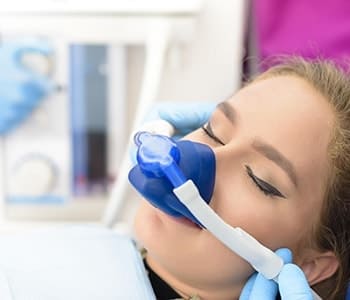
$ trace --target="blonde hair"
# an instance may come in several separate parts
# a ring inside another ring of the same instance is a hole
[[[347,74],[335,66],[331,61],[319,60],[308,61],[299,57],[293,57],[288,59],[284,58],[282,62],[258,76],[255,80],[261,80],[277,76],[289,75],[296,76],[303,79],[307,82],[327,99],[334,112],[335,118],[335,124],[333,130],[332,138],[328,148],[329,171],[326,190],[323,201],[320,219],[312,234],[312,244],[322,251],[332,251],[336,256],[339,262],[339,267],[335,274],[330,278],[318,284],[314,287],[321,296],[325,299],[345,299],[345,296],[350,276],[350,81]]]

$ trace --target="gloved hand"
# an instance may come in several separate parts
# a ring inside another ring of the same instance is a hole
[[[195,130],[200,127],[207,122],[210,116],[216,107],[216,103],[212,102],[191,102],[187,103],[175,102],[165,102],[157,105],[151,112],[147,117],[146,120],[152,120],[160,118],[170,123],[175,127],[176,131],[175,135],[182,136],[187,134]]]
[[[152,121],[161,119],[167,121],[175,127],[175,132],[174,139],[179,138],[195,130],[207,122],[211,114],[215,110],[216,104],[212,102],[191,102],[187,103],[173,102],[163,102],[156,105],[145,117],[144,121],[144,125],[142,125],[140,130],[148,131],[147,123],[152,123]],[[131,147],[129,150],[130,159],[134,166],[136,163],[136,147]],[[162,132],[158,132],[156,133],[162,134]]]
[[[0,134],[4,134],[16,126],[27,117],[38,104],[49,92],[53,90],[53,84],[48,78],[23,65],[22,60],[23,54],[30,53],[37,53],[47,56],[51,54],[52,50],[45,40],[35,39],[23,39],[16,41],[11,41],[0,44],[0,130]]]
[[[278,277],[278,284],[271,280],[267,280],[262,274],[253,274],[245,285],[240,296],[239,300],[275,300],[278,290],[282,300],[312,300],[313,298],[308,282],[302,270],[296,265],[291,263],[292,261],[292,255],[290,249],[283,248],[276,251],[276,253],[284,260],[285,264]]]

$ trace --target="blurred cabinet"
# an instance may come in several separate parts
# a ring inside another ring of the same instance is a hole
[[[178,1],[63,1],[45,1],[12,1],[0,9],[0,31],[3,36],[38,36],[47,38],[53,41],[58,53],[54,78],[59,84],[67,88],[63,93],[67,95],[70,83],[67,71],[67,62],[69,58],[69,45],[106,45],[110,51],[108,63],[120,65],[125,54],[121,47],[136,45],[145,46],[145,55],[143,76],[137,104],[137,109],[133,115],[135,125],[141,118],[153,103],[157,94],[167,51],[172,48],[176,49],[177,45],[191,42],[196,33],[196,20],[200,11],[201,1],[196,0]],[[61,161],[53,161],[46,155],[23,155],[23,159],[11,175],[4,172],[7,161],[6,152],[6,141],[2,140],[0,147],[0,188],[1,202],[0,211],[2,220],[12,219],[29,220],[99,220],[106,205],[107,195],[86,200],[82,199],[71,201],[71,169],[72,148],[68,138],[71,123],[67,114],[53,116],[43,113],[36,113],[29,122],[45,123],[45,119],[55,117],[66,126],[50,129],[67,142],[55,142],[46,137],[48,153],[58,153]],[[50,188],[59,183],[64,186],[66,201],[54,202],[58,199],[52,198],[52,203],[7,203],[5,199],[10,189],[26,191],[31,195],[45,195]],[[15,135],[27,136],[28,130],[35,134],[35,124],[30,126],[30,130],[25,123]],[[114,70],[110,76],[118,78],[117,82],[123,82],[122,68]],[[26,146],[17,142],[16,151],[23,152]],[[113,121],[113,108],[106,112]],[[63,107],[56,109],[57,114],[68,109]],[[68,105],[56,101],[54,105]],[[32,173],[37,175],[29,182]],[[62,170],[60,164],[67,164]],[[59,64],[66,63],[66,68]],[[120,96],[126,98],[122,91]],[[11,184],[5,184],[10,179]],[[127,100],[123,105],[128,105]]]

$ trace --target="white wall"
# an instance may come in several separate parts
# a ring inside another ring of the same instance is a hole
[[[241,67],[241,61],[243,53],[243,49],[244,0],[203,0],[203,7],[198,19],[196,34],[194,40],[187,45],[183,45],[177,46],[180,50],[179,63],[177,67],[172,66],[172,55],[168,52],[167,63],[165,67],[158,97],[159,101],[219,101],[223,100],[239,87],[240,83]],[[141,47],[131,47],[128,52],[129,60],[128,65],[129,99],[133,104],[137,98],[141,80],[144,52]]]
[[[183,54],[183,60],[180,68],[176,70],[166,67],[162,84],[159,96],[160,99],[173,100],[222,100],[230,94],[240,85],[240,79],[243,38],[243,1],[239,0],[207,0],[204,1],[203,10],[199,18],[196,37],[192,44],[185,48]]]

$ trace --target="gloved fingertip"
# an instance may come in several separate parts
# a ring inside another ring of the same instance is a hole
[[[292,262],[292,258],[293,259],[291,250],[287,248],[281,248],[277,250],[276,251],[275,253],[282,258],[285,264],[290,263]]]
[[[157,103],[159,104],[155,104],[149,111],[148,110],[144,117],[143,122],[146,122],[159,119],[161,118],[162,119],[167,120],[167,118],[162,118],[160,115],[160,111],[164,112],[165,103]]]
[[[276,284],[273,280],[269,280],[265,278],[262,274],[258,274],[251,292],[250,299],[275,299],[278,289],[277,282]]]
[[[216,108],[217,107],[217,103],[213,102],[205,102],[201,104],[205,110],[206,111],[210,114],[213,113],[213,112]]]
[[[0,135],[2,135],[6,134],[10,132],[17,126],[20,121],[21,120],[14,120],[4,119],[0,121]]]
[[[39,79],[38,82],[42,88],[45,92],[46,93],[50,93],[55,90],[57,89],[57,85],[49,78],[48,78],[43,77]]]
[[[306,277],[302,270],[295,264],[286,264],[282,269],[279,275],[278,280],[282,299],[294,299],[298,296],[298,299],[307,300],[312,300],[313,298],[311,291],[311,289],[309,285]]]
[[[240,295],[239,300],[249,300],[250,295],[254,285],[254,283],[256,279],[257,275],[257,273],[256,273],[251,276],[250,277],[244,286],[242,290]]]
[[[26,38],[18,41],[17,40],[15,45],[18,51],[17,54],[22,55],[28,53],[36,53],[41,54],[47,56],[51,55],[53,52],[53,48],[51,44],[47,39],[41,38]]]

